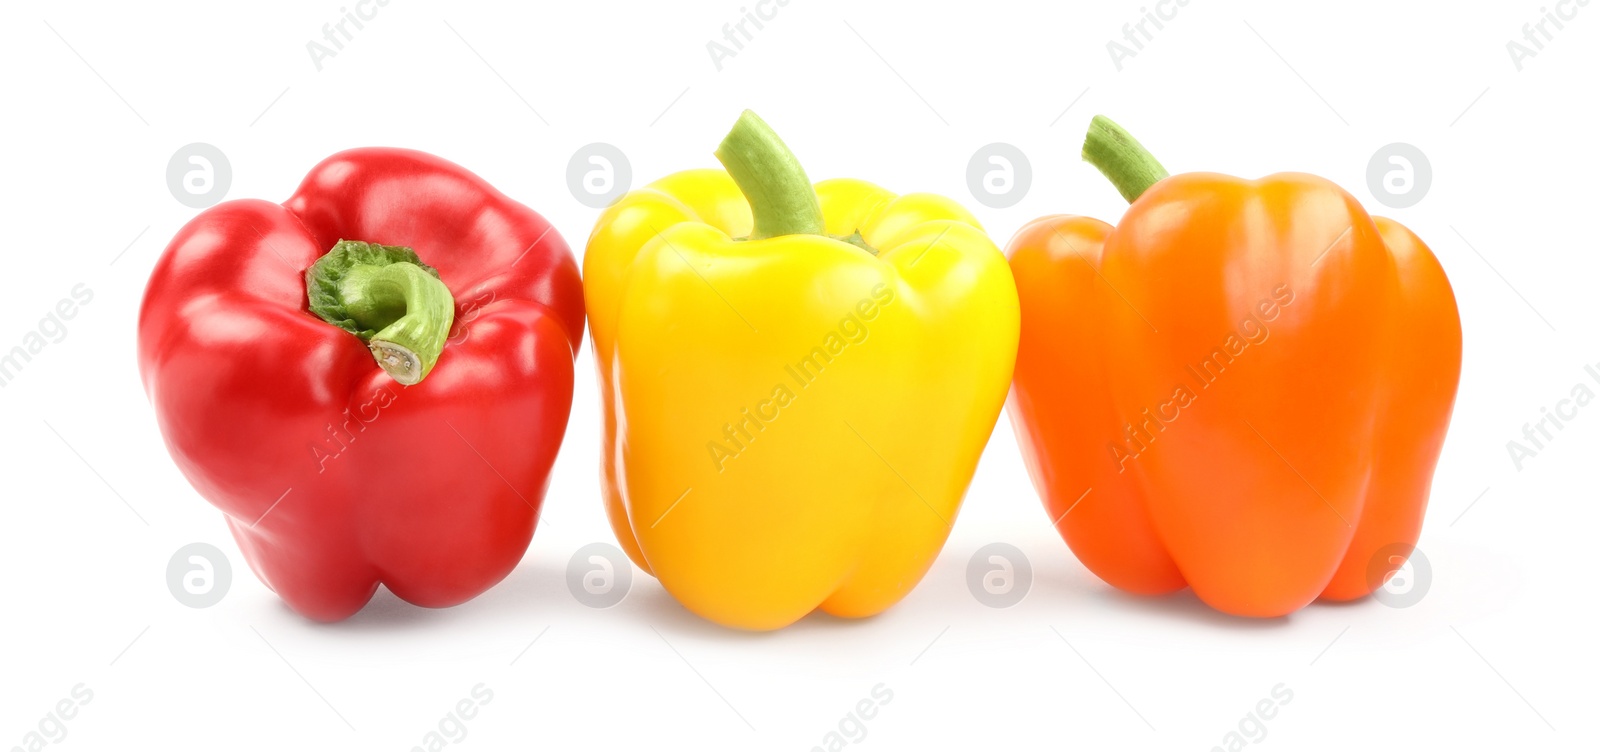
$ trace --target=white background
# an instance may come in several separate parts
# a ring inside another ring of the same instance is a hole
[[[0,275],[0,350],[10,350],[79,282],[95,297],[0,395],[0,609],[0,750],[20,744],[79,682],[94,692],[50,749],[411,749],[481,682],[494,694],[452,748],[811,749],[881,682],[893,695],[850,748],[1211,749],[1282,682],[1293,694],[1249,749],[1574,747],[1594,744],[1593,559],[1600,407],[1590,406],[1519,472],[1505,445],[1582,381],[1584,363],[1599,363],[1594,119],[1600,6],[1584,7],[1519,73],[1505,47],[1553,1],[1316,4],[1191,0],[1119,73],[1105,47],[1149,0],[1100,3],[881,4],[838,0],[791,0],[719,73],[705,49],[746,3],[549,2],[522,6],[394,0],[317,72],[305,47],[347,2],[123,4],[9,2],[0,11],[4,273]],[[636,186],[676,169],[714,165],[710,152],[742,107],[755,108],[784,135],[816,179],[848,175],[967,201],[1001,245],[1029,218],[1062,211],[1118,218],[1123,202],[1076,153],[1090,115],[1103,111],[1129,127],[1175,171],[1216,170],[1252,177],[1287,169],[1322,174],[1419,233],[1443,260],[1460,302],[1466,351],[1459,399],[1420,541],[1434,578],[1417,606],[1315,605],[1282,620],[1248,621],[1217,615],[1187,594],[1148,601],[1115,593],[1083,569],[1048,525],[1003,415],[943,554],[919,588],[886,615],[855,623],[815,615],[777,634],[732,633],[688,614],[642,572],[620,606],[591,610],[568,593],[564,570],[578,546],[611,539],[598,493],[598,405],[588,342],[579,358],[576,402],[539,531],[519,569],[483,597],[453,610],[418,610],[383,592],[352,620],[326,627],[295,616],[249,573],[219,514],[191,489],[166,455],[135,367],[135,316],[146,277],[168,239],[195,213],[167,191],[167,159],[191,141],[217,145],[233,165],[229,197],[286,198],[307,168],[337,150],[362,145],[412,146],[455,160],[549,217],[578,253],[598,212],[575,201],[564,178],[569,157],[587,142],[613,143],[629,156]],[[231,592],[206,611],[180,606],[164,584],[168,557],[195,540],[219,545],[235,568]],[[969,594],[965,566],[976,548],[1000,540],[1022,548],[1035,573],[1026,599],[1007,611],[984,607]],[[1035,177],[1026,199],[1006,210],[981,207],[966,187],[967,159],[988,142],[1013,143],[1029,156]],[[1432,160],[1432,189],[1413,209],[1384,210],[1366,185],[1368,158],[1391,141],[1415,144]]]

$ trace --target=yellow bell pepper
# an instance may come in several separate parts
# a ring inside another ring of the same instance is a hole
[[[603,481],[611,524],[628,555],[691,611],[720,624],[754,630],[781,628],[818,609],[843,618],[873,616],[898,602],[923,577],[945,540],[1008,391],[1019,333],[1019,302],[1006,260],[970,213],[951,200],[928,194],[897,195],[865,181],[831,180],[812,185],[793,155],[761,119],[747,110],[715,154],[726,168],[682,171],[624,196],[598,219],[584,258],[585,295],[603,396],[605,447]]]

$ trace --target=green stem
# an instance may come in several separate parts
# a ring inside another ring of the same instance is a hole
[[[754,222],[751,240],[798,234],[824,234],[824,225],[821,210],[812,184],[795,156],[766,122],[750,110],[745,110],[715,153],[748,201]]]
[[[1092,120],[1082,148],[1082,158],[1095,166],[1115,187],[1128,202],[1133,203],[1150,187],[1170,175],[1154,156],[1123,128],[1104,116],[1096,115]]]
[[[368,344],[376,363],[401,384],[412,385],[427,377],[438,360],[454,320],[454,299],[435,269],[424,264],[410,248],[342,240],[307,270],[306,281],[310,310],[329,323],[351,332]]]

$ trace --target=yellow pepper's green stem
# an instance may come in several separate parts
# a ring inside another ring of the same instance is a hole
[[[1096,115],[1092,120],[1082,148],[1082,158],[1095,166],[1117,189],[1128,202],[1132,203],[1150,187],[1170,175],[1154,156],[1123,128],[1104,116]]]
[[[750,110],[745,110],[715,153],[750,204],[754,222],[751,240],[798,234],[822,234],[824,230],[822,213],[813,187],[799,161],[767,123]]]
[[[342,240],[305,272],[311,311],[328,322],[352,333],[367,343],[377,364],[403,385],[417,384],[431,371],[441,353],[454,319],[454,299],[433,268],[427,266],[408,248]]]

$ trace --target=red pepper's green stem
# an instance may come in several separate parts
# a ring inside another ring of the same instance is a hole
[[[378,365],[404,386],[420,382],[431,371],[441,353],[454,319],[454,299],[433,268],[427,266],[408,248],[342,240],[305,272],[311,311],[328,322],[354,334],[367,343]]]
[[[1128,202],[1132,203],[1150,187],[1170,175],[1157,159],[1123,128],[1104,116],[1096,115],[1091,122],[1082,149],[1082,158],[1095,166],[1117,189]]]
[[[813,187],[799,161],[767,123],[750,110],[745,110],[715,153],[750,204],[754,222],[751,240],[798,234],[822,234],[824,230],[822,213]]]

